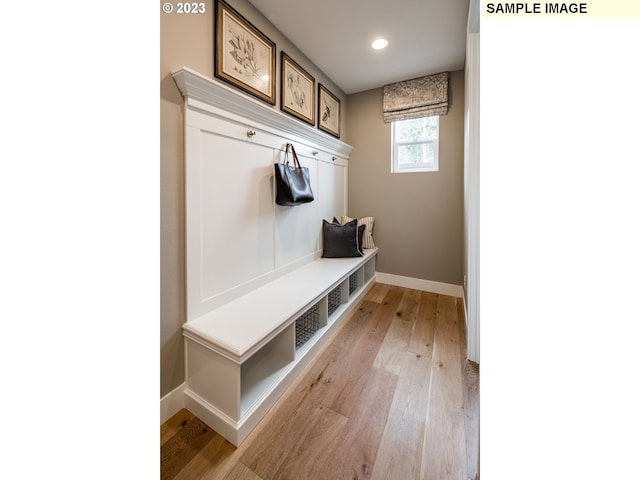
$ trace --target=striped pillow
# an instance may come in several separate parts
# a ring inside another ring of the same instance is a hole
[[[374,217],[365,217],[357,219],[357,226],[364,225],[366,226],[363,241],[363,249],[371,249],[376,248],[374,242],[373,237]],[[341,216],[341,220],[340,223],[343,224],[353,220],[353,218],[346,216]]]

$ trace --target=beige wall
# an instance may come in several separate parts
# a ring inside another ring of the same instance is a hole
[[[456,71],[451,74],[451,108],[449,114],[440,118],[439,172],[390,174],[391,129],[382,119],[382,88],[349,95],[347,101],[347,143],[355,147],[349,162],[349,216],[375,216],[374,241],[380,249],[377,266],[379,272],[458,285],[463,285],[463,175],[464,153],[464,71]]]
[[[161,183],[160,187],[161,207],[161,349],[161,397],[167,394],[184,382],[184,353],[181,328],[185,318],[184,188],[183,127],[183,100],[170,74],[174,70],[186,66],[210,78],[214,77],[213,22],[213,0],[206,0],[206,14],[161,14],[160,33],[160,82],[161,104],[160,109],[161,149]],[[227,0],[229,4],[277,44],[276,72],[280,73],[280,51],[283,50],[314,77],[316,81],[322,83],[341,99],[344,113],[341,130],[344,139],[347,132],[346,121],[346,96],[322,73],[245,0]],[[276,83],[276,109],[279,109],[280,84]]]

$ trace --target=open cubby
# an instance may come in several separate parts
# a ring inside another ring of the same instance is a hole
[[[375,276],[375,258],[373,258],[366,262],[364,266],[364,280],[365,284],[367,282]]]
[[[293,329],[289,328],[284,330],[271,340],[241,365],[241,402],[240,413],[241,417],[253,405],[259,400],[266,388],[279,380],[286,371],[286,367],[294,360],[294,353],[291,348],[294,334]]]
[[[300,348],[305,343],[320,329],[320,305],[316,304],[310,308],[295,320],[295,338],[296,350]]]
[[[329,293],[327,297],[328,301],[328,315],[331,316],[337,309],[342,303],[342,285],[339,285],[332,289]]]
[[[358,272],[356,271],[349,276],[349,295],[352,295],[356,290],[358,286]]]
[[[349,295],[352,295],[360,289],[365,283],[365,271],[369,262],[367,262],[355,271],[349,276]]]

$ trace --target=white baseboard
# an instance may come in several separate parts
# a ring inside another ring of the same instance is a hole
[[[461,285],[457,285],[421,279],[414,278],[385,273],[376,272],[376,282],[420,290],[445,295],[457,297],[464,297],[463,287]]]
[[[185,382],[160,399],[160,412],[161,416],[160,423],[163,424],[185,406],[184,392],[186,387]]]

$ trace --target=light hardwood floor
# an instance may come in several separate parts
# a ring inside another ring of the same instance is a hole
[[[464,480],[477,478],[478,472],[479,366],[466,360],[466,345],[463,308],[458,298],[377,283],[323,349],[238,449],[186,410],[182,410],[161,426],[161,478],[181,480],[337,480],[390,479]]]

